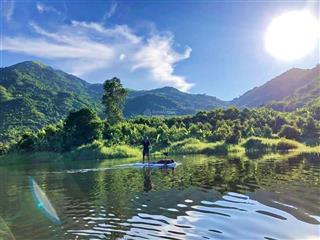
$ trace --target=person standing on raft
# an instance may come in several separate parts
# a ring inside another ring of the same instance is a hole
[[[146,157],[148,158],[148,162],[150,162],[150,149],[149,151],[150,145],[151,145],[149,140],[148,137],[145,137],[142,142],[143,148],[143,164],[145,160],[145,156]]]

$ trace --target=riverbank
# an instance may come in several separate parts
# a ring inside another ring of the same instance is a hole
[[[228,144],[222,141],[218,142],[208,143],[210,142],[202,142],[197,139],[191,138],[172,144],[166,151],[176,155],[179,154],[205,154],[209,155],[213,154],[224,155],[235,153],[252,153],[256,152],[265,153],[275,152],[292,151],[314,153],[320,153],[320,146],[308,146],[302,143],[296,141],[283,138],[272,139],[256,137],[252,137],[247,139],[242,140],[239,144]]]
[[[207,155],[235,156],[245,156],[252,159],[256,159],[272,153],[277,154],[292,153],[290,154],[311,153],[320,154],[320,146],[308,146],[296,141],[282,138],[273,139],[254,137],[243,140],[237,144],[228,144],[222,141],[216,142],[203,142],[197,139],[190,138],[174,143],[169,147],[158,150],[153,152],[152,157],[159,158],[165,151],[172,155],[204,154]],[[141,158],[141,149],[135,146],[123,145],[108,146],[106,142],[99,140],[101,141],[94,141],[93,143],[81,146],[72,151],[64,153],[52,152],[15,152],[0,156],[0,161],[10,161],[10,159],[15,159],[15,162],[23,161],[30,162],[37,162],[60,161],[61,159],[80,160],[98,160],[124,158]]]

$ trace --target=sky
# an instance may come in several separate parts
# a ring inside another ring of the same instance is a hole
[[[120,78],[125,87],[133,89],[151,89],[166,86],[171,86],[187,92],[205,94],[215,96],[223,100],[230,100],[294,67],[303,68],[313,68],[319,61],[319,47],[305,56],[296,60],[286,61],[275,58],[266,51],[265,36],[268,27],[274,18],[286,12],[306,9],[318,18],[320,10],[318,1],[252,1],[176,0],[135,1],[105,0],[53,0],[49,1],[19,0],[1,0],[1,67],[9,66],[16,63],[29,60],[39,61],[77,76],[91,83],[100,83],[115,76]]]

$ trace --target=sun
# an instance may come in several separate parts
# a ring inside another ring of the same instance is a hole
[[[314,51],[316,47],[319,48],[319,38],[320,25],[318,21],[310,12],[306,11],[292,11],[283,14],[273,19],[266,31],[265,36],[265,46],[268,53],[279,60],[290,61],[299,59],[305,56]]]

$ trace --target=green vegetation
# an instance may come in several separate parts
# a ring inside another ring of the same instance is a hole
[[[266,138],[256,137],[250,137],[250,138],[242,140],[240,144],[229,144],[225,142],[221,141],[217,142],[203,142],[197,139],[190,138],[174,143],[169,147],[165,150],[173,154],[213,154],[218,155],[239,154],[257,152],[262,153],[266,153],[284,151],[291,151],[293,150],[301,152],[320,152],[320,146],[314,147],[307,146],[301,143],[296,141],[283,138],[270,139]]]
[[[245,151],[257,151],[255,150],[263,151],[276,151],[280,150],[281,151],[285,151],[297,149],[301,149],[305,147],[305,145],[296,141],[284,138],[273,139],[269,139],[256,137],[252,137],[248,139],[241,145],[247,150]]]
[[[54,124],[66,118],[70,111],[76,111],[84,108],[88,108],[96,111],[99,116],[105,118],[103,105],[101,101],[104,91],[102,84],[91,84],[77,77],[55,69],[38,62],[26,61],[4,68],[0,68],[0,142],[6,142],[20,138],[25,131],[35,131],[50,124]],[[126,102],[124,110],[124,116],[148,115],[170,115],[193,114],[200,110],[207,110],[218,107],[223,107],[229,104],[214,97],[204,95],[183,93],[173,88],[166,87],[147,91],[136,91],[130,90]]]
[[[96,97],[96,91],[92,90],[92,85],[74,76],[36,62],[29,62],[20,63],[12,66],[0,69],[0,135],[0,141],[9,141],[20,137],[22,133],[28,130],[35,131],[49,124],[55,124],[66,117],[70,111],[78,110],[82,108],[89,108],[100,113],[98,109],[101,109],[100,96]]]
[[[224,108],[231,104],[215,97],[209,96],[202,94],[193,94],[182,92],[172,87],[164,87],[158,89],[139,91],[130,91],[126,102],[124,110],[124,114],[126,117],[130,117],[138,115],[147,115],[145,116],[158,115],[164,116],[173,115],[181,115],[194,114],[201,110],[211,110],[215,108]]]
[[[106,142],[99,140],[101,141],[95,141],[92,143],[85,145],[79,147],[67,154],[67,158],[79,160],[98,159],[105,159],[122,158],[139,157],[141,154],[138,148],[132,147],[127,145],[123,145],[107,146]]]
[[[304,151],[315,151],[316,147],[312,148],[305,145],[319,146],[320,132],[320,101],[316,100],[304,107],[291,112],[281,112],[268,108],[246,109],[240,109],[233,107],[208,111],[201,111],[194,115],[149,117],[137,116],[123,120],[124,105],[127,92],[122,86],[120,80],[116,78],[106,81],[103,86],[103,92],[99,90],[99,85],[91,85],[80,79],[38,63],[26,62],[0,70],[4,73],[0,87],[0,113],[3,113],[0,122],[0,129],[5,129],[0,137],[0,153],[15,152],[53,152],[67,154],[76,158],[87,158],[94,159],[138,156],[141,139],[147,135],[152,143],[152,152],[168,151],[176,154],[199,153],[210,154],[251,153],[257,149],[262,152],[295,150]],[[129,101],[137,100],[136,105],[160,104],[158,109],[167,110],[173,105],[166,105],[166,101],[186,103],[193,102],[192,108],[202,107],[195,100],[202,99],[205,103],[206,95],[191,95],[172,88],[163,88],[158,90],[134,92],[130,90],[126,106],[130,106]],[[307,71],[305,75],[294,78],[295,85],[299,86],[314,75],[314,70]],[[293,70],[284,74],[285,79],[295,73],[301,70]],[[282,76],[272,82],[272,86],[284,78]],[[106,120],[103,119],[102,106],[105,107]],[[92,97],[99,95],[102,99],[102,104],[98,103],[100,99]],[[152,97],[144,92],[153,92]],[[158,101],[151,101],[155,95]],[[57,99],[52,102],[52,95]],[[138,111],[143,110],[137,107]]]
[[[292,113],[285,113],[263,108],[259,109],[248,109],[240,110],[233,107],[224,110],[219,109],[208,112],[200,112],[194,116],[172,117],[138,117],[121,121],[113,124],[100,119],[98,115],[91,110],[85,109],[70,113],[66,120],[55,125],[50,125],[36,132],[27,132],[14,144],[9,148],[4,146],[2,151],[22,151],[26,152],[37,151],[52,151],[68,154],[74,159],[97,159],[123,157],[135,157],[140,155],[139,151],[141,139],[147,134],[152,144],[152,152],[169,152],[173,154],[224,154],[261,152],[288,151],[294,150],[299,151],[311,151],[316,152],[319,147],[320,128],[319,119],[316,119],[318,108],[305,109]],[[308,147],[302,142],[306,139],[316,147]]]
[[[123,120],[123,111],[125,100],[128,94],[126,89],[124,89],[118,78],[113,78],[113,79],[105,81],[103,85],[104,93],[102,97],[102,103],[105,107],[105,112],[107,117],[107,121],[111,124],[114,124]]]

